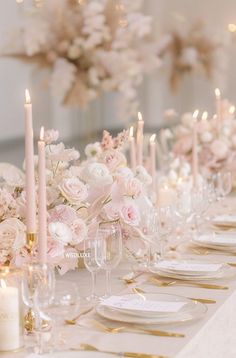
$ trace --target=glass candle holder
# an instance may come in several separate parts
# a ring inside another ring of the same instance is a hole
[[[8,352],[17,351],[22,348],[24,344],[23,340],[24,334],[24,317],[22,297],[21,290],[21,286],[23,274],[21,270],[16,268],[6,267],[0,267],[0,353],[4,352]]]

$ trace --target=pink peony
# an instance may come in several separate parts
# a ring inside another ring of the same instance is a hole
[[[19,220],[15,218],[10,218],[5,220],[0,223],[0,250],[1,254],[5,256],[12,255],[16,252],[13,252],[23,247],[25,243],[25,236],[26,228],[24,224]]]
[[[61,141],[61,143],[54,145],[50,145],[46,147],[46,151],[48,159],[54,161],[68,161],[77,160],[80,156],[79,152],[72,148],[73,149],[65,149],[65,147],[63,143]]]

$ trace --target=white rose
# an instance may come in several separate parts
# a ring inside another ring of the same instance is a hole
[[[44,140],[46,144],[50,144],[56,141],[59,137],[59,131],[52,129],[50,130],[45,131],[44,138]]]
[[[26,228],[24,224],[19,220],[15,218],[9,218],[0,223],[0,250],[4,250],[9,251],[9,253],[19,249],[25,244],[25,234]]]
[[[135,174],[136,178],[140,180],[144,185],[149,186],[152,182],[152,178],[148,173],[146,169],[142,166],[137,166],[135,170]]]
[[[212,141],[213,140],[213,136],[211,132],[203,132],[200,136],[201,141],[204,143],[208,143]]]
[[[51,222],[48,227],[49,233],[52,238],[53,239],[60,242],[65,245],[71,241],[72,239],[72,233],[70,228],[66,224],[59,222]]]
[[[88,158],[94,157],[100,154],[102,150],[101,151],[101,147],[99,142],[94,142],[96,143],[91,143],[86,146],[85,149],[85,153]]]
[[[13,165],[6,163],[0,163],[0,179],[2,178],[6,183],[8,185],[12,187],[23,187],[25,182],[25,176],[23,172],[20,169]]]
[[[72,178],[67,178],[63,180],[59,186],[59,189],[64,197],[70,202],[73,203],[79,203],[85,200],[88,196],[87,186],[81,181],[76,177],[70,177]]]
[[[97,185],[95,186],[112,184],[113,180],[108,168],[105,164],[99,163],[90,163],[82,170],[81,175],[81,177],[83,180],[91,185]]]
[[[122,167],[118,168],[116,172],[116,175],[119,179],[119,177],[126,178],[130,178],[134,177],[134,175],[131,169],[127,167]]]

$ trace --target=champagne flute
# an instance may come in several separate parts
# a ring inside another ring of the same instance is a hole
[[[100,267],[97,262],[96,259],[96,239],[91,239],[89,238],[84,241],[84,262],[85,266],[90,273],[91,273],[92,283],[92,290],[91,295],[86,298],[88,301],[92,301],[96,302],[99,298],[99,296],[97,296],[95,292],[96,286],[97,273],[100,269]]]
[[[160,258],[163,259],[165,252],[165,245],[168,244],[169,240],[174,228],[175,222],[175,218],[174,213],[171,207],[167,206],[168,207],[159,207],[157,211],[158,219],[158,229],[160,240],[161,247],[160,254]]]
[[[98,266],[102,269],[106,271],[106,292],[103,298],[111,297],[111,270],[117,267],[122,257],[122,239],[120,224],[108,223],[105,224],[100,224],[97,234],[96,241],[96,248],[95,255]]]

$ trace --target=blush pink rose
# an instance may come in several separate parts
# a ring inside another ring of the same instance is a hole
[[[73,222],[70,227],[72,232],[72,243],[74,244],[78,244],[84,240],[86,239],[88,232],[87,226],[85,222],[81,219],[79,218],[74,221]]]
[[[136,198],[140,196],[142,192],[143,188],[141,181],[136,178],[120,178],[118,184],[120,189],[123,194],[123,195],[130,196],[134,198]]]
[[[227,144],[220,140],[216,139],[217,140],[214,140],[210,146],[210,149],[214,156],[219,160],[227,159],[225,158],[227,157],[229,148],[228,148]]]
[[[85,200],[88,196],[87,186],[81,181],[76,177],[70,177],[72,178],[67,178],[63,180],[59,186],[59,189],[64,197],[71,203],[77,204],[80,203]]]
[[[125,223],[132,226],[138,226],[138,225],[140,221],[140,216],[137,207],[133,204],[130,203],[123,206],[120,211],[120,216],[121,218],[124,222]]]
[[[122,167],[126,165],[127,163],[127,161],[125,157],[120,151],[113,149],[103,152],[99,158],[101,162],[105,164],[110,170],[112,172],[116,170],[120,167]]]

